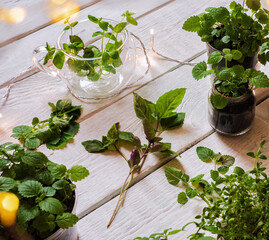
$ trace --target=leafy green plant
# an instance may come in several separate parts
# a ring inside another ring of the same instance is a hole
[[[269,40],[268,36],[269,30],[269,11],[261,6],[260,0],[243,0],[243,5],[239,4],[234,1],[230,3],[230,9],[223,7],[211,7],[206,9],[204,13],[188,18],[183,25],[183,29],[192,32],[196,32],[200,36],[202,41],[210,43],[212,46],[221,51],[226,48],[239,51],[241,57],[235,60],[242,63],[246,57],[253,57],[258,52],[259,52],[258,56],[259,60],[264,65],[269,59],[268,48],[269,50]],[[261,50],[259,51],[260,46]]]
[[[231,67],[227,67],[227,63],[233,59],[239,59],[242,54],[237,50],[232,50],[225,48],[223,50],[224,56],[218,51],[214,52],[209,55],[207,63],[203,61],[195,65],[192,71],[192,74],[195,79],[198,80],[207,76],[211,74],[215,74],[214,85],[215,89],[221,94],[216,94],[212,97],[211,101],[214,107],[218,109],[222,109],[226,107],[228,102],[227,97],[238,97],[244,94],[250,93],[252,87],[260,88],[269,87],[269,79],[263,72],[250,68],[246,69],[241,65],[235,65]],[[225,61],[225,67],[219,68],[219,64],[223,58]],[[207,64],[211,64],[212,68],[209,70]]]
[[[24,231],[32,235],[36,239],[44,239],[60,228],[66,229],[73,226],[78,221],[78,217],[71,213],[74,205],[75,197],[74,191],[76,187],[74,183],[83,179],[89,175],[89,171],[84,167],[77,165],[68,170],[64,165],[51,162],[44,154],[40,152],[27,150],[19,144],[14,144],[9,142],[0,145],[0,170],[1,174],[0,181],[0,191],[12,192],[19,198],[20,204],[17,216],[17,225]],[[0,235],[9,238],[8,232],[0,224]]]
[[[171,143],[162,142],[162,138],[158,136],[164,131],[176,128],[182,125],[185,117],[185,113],[178,113],[173,111],[181,104],[186,90],[185,88],[175,89],[165,93],[158,99],[156,103],[151,102],[134,93],[134,109],[137,117],[142,120],[145,136],[148,144],[142,144],[140,139],[132,133],[119,130],[119,123],[114,124],[107,133],[107,135],[102,137],[102,141],[96,140],[90,140],[82,142],[83,145],[88,152],[93,153],[98,153],[106,151],[117,151],[125,160],[128,164],[130,168],[128,175],[122,187],[118,201],[112,216],[108,224],[109,228],[125,198],[128,189],[131,184],[134,174],[135,173],[140,171],[149,153],[160,152],[179,155],[171,150]],[[127,143],[132,148],[131,153],[128,159],[120,149]]]
[[[13,128],[13,133],[12,137],[19,139],[23,143],[25,147],[32,150],[38,148],[42,144],[46,144],[47,148],[52,149],[58,149],[63,147],[69,142],[73,140],[73,138],[79,129],[79,123],[75,122],[81,116],[81,106],[73,106],[71,99],[65,99],[61,100],[58,100],[56,104],[48,103],[52,110],[52,112],[49,119],[44,120],[40,120],[35,116],[32,121],[32,126],[23,125],[17,126]]]
[[[206,204],[201,214],[196,216],[197,221],[190,222],[176,232],[184,231],[190,224],[194,224],[197,228],[196,232],[187,237],[192,240],[209,240],[222,239],[237,240],[241,239],[258,240],[265,240],[269,238],[269,223],[268,209],[269,195],[267,190],[269,186],[269,182],[265,167],[262,167],[260,160],[267,160],[266,156],[262,153],[262,149],[265,149],[265,141],[262,141],[257,152],[250,152],[246,154],[254,159],[254,168],[248,172],[239,167],[235,167],[232,174],[228,175],[221,175],[225,172],[221,167],[210,171],[211,180],[210,182],[203,179],[204,174],[201,174],[191,179],[187,174],[182,174],[182,170],[171,167],[166,167],[165,172],[168,182],[175,185],[181,182],[185,186],[186,190],[178,194],[178,203],[184,205],[191,199],[198,198]],[[231,166],[234,161],[233,157],[225,155],[220,156],[208,148],[198,146],[197,151],[198,157],[203,161],[213,160],[213,162],[218,163],[220,159],[224,157],[225,161],[221,161],[223,165]],[[217,237],[205,236],[206,233],[214,234]]]
[[[122,50],[123,41],[119,39],[119,35],[126,27],[127,23],[137,25],[137,21],[133,17],[134,13],[127,11],[122,14],[122,20],[114,26],[110,23],[102,18],[97,18],[91,15],[88,15],[88,19],[99,26],[100,30],[93,33],[91,37],[95,38],[96,37],[101,38],[101,46],[98,47],[92,44],[88,45],[78,36],[73,34],[73,29],[78,23],[77,21],[70,23],[69,18],[64,22],[68,25],[64,28],[64,32],[70,30],[71,34],[69,36],[69,43],[63,43],[63,49],[59,49],[52,47],[46,42],[46,49],[48,52],[45,57],[43,64],[47,64],[50,59],[57,69],[62,69],[65,63],[65,53],[78,58],[68,58],[66,63],[73,72],[77,73],[78,76],[86,77],[91,81],[97,81],[105,74],[109,73],[116,74],[116,68],[122,65],[120,54]],[[96,58],[91,60],[92,59],[83,60],[83,58]]]
[[[161,233],[156,233],[152,234],[148,237],[138,237],[133,240],[168,240],[168,238],[169,236],[177,234],[177,233],[181,231],[179,230],[174,230],[174,231],[169,228],[170,229],[166,229]]]

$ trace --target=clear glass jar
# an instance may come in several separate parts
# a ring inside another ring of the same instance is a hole
[[[239,97],[227,97],[228,103],[226,107],[222,109],[217,109],[213,106],[212,101],[212,96],[220,93],[213,86],[209,92],[208,105],[208,119],[211,126],[213,128],[218,132],[225,135],[234,136],[242,135],[251,129],[255,115],[255,111],[256,101],[255,94],[253,90],[248,94],[245,94]]]

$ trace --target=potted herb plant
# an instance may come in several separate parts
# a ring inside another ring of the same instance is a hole
[[[206,147],[197,147],[196,151],[199,159],[205,162],[214,162],[214,170],[210,170],[210,182],[204,179],[205,173],[200,174],[192,178],[179,169],[168,166],[165,167],[165,174],[168,181],[171,185],[176,185],[182,182],[185,187],[185,191],[179,193],[177,200],[179,204],[184,205],[192,199],[197,198],[204,202],[206,205],[200,215],[195,216],[195,220],[186,224],[181,229],[177,230],[167,229],[162,233],[151,234],[149,238],[145,237],[138,237],[133,240],[140,240],[169,239],[169,236],[184,231],[192,224],[198,229],[193,233],[189,235],[187,239],[198,240],[237,240],[241,239],[250,240],[265,240],[269,239],[268,224],[268,206],[269,196],[267,191],[269,184],[266,168],[262,166],[261,160],[265,160],[268,158],[261,152],[265,147],[265,141],[262,141],[257,152],[249,152],[246,154],[255,160],[254,167],[251,171],[246,171],[240,167],[235,167],[232,174],[226,174],[231,166],[233,165],[235,160],[232,156],[218,154]],[[220,163],[223,166],[217,167]],[[207,236],[208,232],[211,236]]]
[[[122,19],[119,23],[113,20],[102,18],[97,18],[88,14],[88,18],[80,21],[70,22],[69,18],[64,22],[67,24],[58,39],[57,47],[53,47],[46,43],[46,46],[42,46],[35,49],[33,57],[34,63],[44,72],[50,75],[59,77],[66,83],[69,89],[74,96],[84,101],[93,102],[105,98],[113,96],[121,91],[130,82],[135,68],[136,58],[135,46],[126,27],[127,23],[137,25],[136,21],[133,17],[134,13],[127,11],[122,14]],[[39,62],[43,59],[43,63]]]
[[[228,48],[232,51],[237,51],[238,57],[230,62],[228,66],[242,64],[246,68],[255,68],[258,60],[265,65],[269,58],[267,51],[269,47],[269,40],[268,36],[269,30],[269,11],[261,7],[261,3],[260,0],[244,0],[242,5],[234,1],[229,5],[230,9],[223,7],[211,7],[206,9],[204,13],[191,17],[184,22],[183,29],[191,32],[195,32],[200,36],[202,41],[207,43],[208,54],[214,51],[221,51]],[[224,61],[221,61],[221,66],[225,65]]]
[[[26,149],[19,144],[5,143],[0,146],[0,169],[1,173],[0,184],[0,191],[12,192],[19,198],[20,204],[17,216],[17,226],[22,230],[18,233],[13,229],[5,229],[0,225],[0,235],[9,238],[19,236],[23,238],[24,234],[29,234],[35,239],[44,239],[53,235],[53,239],[75,239],[77,233],[73,230],[63,231],[74,226],[79,218],[74,214],[76,201],[75,186],[74,182],[80,181],[89,175],[89,171],[84,167],[78,165],[68,169],[64,165],[51,162],[43,153]]]
[[[199,63],[193,68],[192,73],[193,77],[198,80],[211,74],[216,75],[209,95],[209,123],[215,130],[223,134],[230,135],[239,135],[248,131],[251,127],[255,114],[255,95],[253,89],[256,88],[260,88],[269,87],[269,79],[263,72],[250,68],[246,69],[241,65],[235,65],[231,67],[228,67],[228,62],[237,57],[237,53],[225,48],[223,51],[224,56],[218,51],[214,52],[209,55],[207,63],[212,65],[212,69],[208,69],[205,61]],[[225,62],[225,66],[219,69],[219,64],[223,59]]]

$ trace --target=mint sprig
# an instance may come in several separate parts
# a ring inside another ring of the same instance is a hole
[[[140,139],[132,133],[121,131],[119,123],[113,124],[106,136],[103,136],[101,141],[96,139],[82,142],[82,144],[89,153],[99,153],[107,151],[116,151],[123,157],[128,164],[130,169],[126,179],[121,189],[118,201],[107,227],[109,227],[113,221],[121,205],[125,198],[128,189],[132,182],[135,173],[139,173],[144,164],[149,153],[154,153],[161,152],[171,155],[177,155],[179,154],[171,150],[171,144],[161,141],[163,140],[159,135],[164,131],[173,129],[182,126],[185,117],[185,113],[179,113],[175,112],[178,106],[182,103],[186,90],[184,87],[179,89],[175,89],[168,92],[159,97],[156,103],[155,103],[143,98],[136,93],[134,93],[134,110],[137,117],[141,120],[147,142],[146,144],[142,144]],[[122,151],[121,148],[125,146],[127,142],[130,149],[130,145],[132,149],[129,159]]]

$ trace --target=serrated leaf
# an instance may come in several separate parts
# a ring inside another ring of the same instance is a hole
[[[104,146],[104,145],[101,141],[97,140],[90,140],[82,142],[82,144],[87,151],[91,153],[95,153],[104,152],[106,149],[107,151],[107,146]]]
[[[12,133],[19,134],[26,134],[31,132],[32,130],[32,128],[28,126],[24,125],[20,125],[22,126],[18,126],[14,127],[12,131],[14,132]]]
[[[39,208],[35,206],[36,207],[31,207],[29,204],[25,203],[20,203],[19,209],[17,214],[19,223],[24,223],[29,221],[37,217],[40,213],[40,212]]]
[[[222,174],[224,174],[228,172],[229,171],[229,167],[227,166],[222,166],[218,168],[218,172]]]
[[[189,18],[184,22],[184,23],[182,28],[187,31],[192,32],[198,32],[200,29],[201,28],[200,19],[198,16],[193,16]]]
[[[182,172],[181,170],[174,167],[166,166],[165,169],[165,175],[169,183],[173,185],[177,185],[180,181],[182,176]]]
[[[222,155],[220,158],[220,162],[221,162],[223,166],[225,166],[229,167],[233,165],[235,161],[235,158],[229,155]]]
[[[193,198],[197,196],[198,194],[197,190],[192,188],[187,188],[186,190],[186,194],[189,198]]]
[[[53,177],[57,179],[61,179],[65,177],[67,170],[66,166],[62,164],[61,165],[55,164],[54,166],[49,168],[50,171]]]
[[[9,191],[11,189],[15,186],[15,180],[11,178],[7,177],[0,177],[0,191]]]
[[[22,157],[22,162],[23,162],[28,165],[31,166],[37,167],[41,167],[46,166],[47,162],[48,162],[48,158],[43,153],[39,152],[29,151],[25,151],[24,155]]]
[[[261,5],[260,0],[246,0],[246,3],[247,7],[255,11],[258,11],[260,9]]]
[[[223,58],[223,57],[219,51],[214,51],[216,52],[211,53],[208,58],[208,64],[218,64]]]
[[[63,229],[66,229],[73,226],[78,222],[79,218],[75,215],[71,213],[63,213],[62,215],[58,215],[56,218],[56,222],[59,227]]]
[[[79,165],[75,165],[77,166],[73,166],[70,170],[71,178],[72,181],[76,182],[81,180],[85,178],[89,175],[89,170],[84,167]]]
[[[43,188],[42,184],[40,182],[33,180],[28,180],[24,182],[23,182],[18,185],[18,190],[21,195],[27,198],[32,197],[40,196],[39,195]]]
[[[164,130],[169,130],[182,126],[184,122],[185,117],[185,113],[174,113],[176,114],[166,118],[161,118],[160,122],[161,126],[163,129]]]
[[[62,51],[58,50],[58,52],[57,50],[53,58],[53,63],[56,68],[61,69],[62,69],[65,61],[65,55]]]
[[[238,176],[242,176],[245,172],[243,169],[237,166],[233,169],[235,170],[232,172],[238,175]]]
[[[213,71],[211,70],[207,70],[207,65],[205,61],[203,61],[195,65],[193,69],[192,70],[192,75],[194,78],[194,79],[198,80],[207,76],[213,73]]]
[[[24,145],[25,145],[26,148],[33,150],[39,147],[41,143],[39,139],[37,138],[30,138],[26,140]]]
[[[212,159],[215,155],[215,153],[210,149],[206,147],[197,147],[196,150],[196,152],[200,160],[204,161],[202,162],[208,162],[206,161],[212,160]]]
[[[159,119],[163,118],[168,117],[170,116],[172,111],[176,109],[181,103],[184,97],[186,90],[186,88],[178,88],[167,92],[158,98],[158,99],[155,106],[156,106],[156,113]]]
[[[232,50],[231,53],[234,60],[240,60],[238,59],[242,58],[243,55],[241,51],[237,50]]]
[[[188,200],[187,196],[185,192],[181,192],[180,194],[179,192],[177,199],[178,203],[182,204],[183,205],[187,203],[188,201]]]
[[[263,72],[259,71],[253,71],[249,80],[249,83],[253,86],[257,87],[258,88],[262,88],[269,87],[269,79]]]
[[[62,214],[64,210],[63,211],[63,207],[61,203],[58,199],[49,197],[49,198],[44,199],[44,200],[39,203],[39,206],[43,211],[48,212],[54,214]]]
[[[44,192],[45,196],[50,197],[54,196],[56,194],[56,190],[54,188],[50,187],[43,187],[42,192],[43,194]]]
[[[226,107],[228,103],[228,99],[225,97],[219,94],[215,94],[217,95],[214,95],[211,99],[213,106],[217,109],[222,109]]]
[[[49,215],[39,215],[41,216],[37,216],[37,217],[33,222],[32,226],[40,232],[42,233],[45,232],[53,232],[54,228],[55,230],[56,225],[54,220],[54,216]]]

